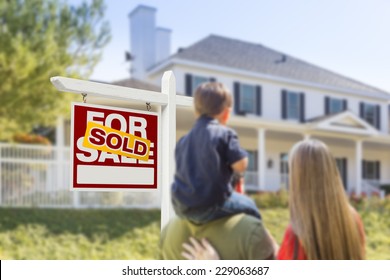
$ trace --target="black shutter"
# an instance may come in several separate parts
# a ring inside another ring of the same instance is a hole
[[[364,160],[362,160],[362,175],[363,179],[366,179],[367,175],[366,177],[366,161]]]
[[[282,90],[281,106],[282,112],[282,119],[287,119],[287,92],[286,90]]]
[[[359,114],[360,118],[364,119],[364,103],[362,102],[360,102],[360,110]]]
[[[380,161],[376,161],[375,164],[375,178],[378,180],[380,180]]]
[[[234,105],[235,113],[238,115],[243,114],[240,111],[240,83],[238,82],[234,82]]]
[[[284,174],[284,170],[283,163],[282,158],[283,160],[283,153],[281,153],[279,159],[279,170],[280,174]]]
[[[342,177],[343,175],[343,181],[345,190],[349,189],[348,188],[347,185],[348,187],[348,177],[347,162],[347,158],[342,158],[343,172]]]
[[[256,114],[260,116],[262,113],[262,95],[261,86],[257,85],[259,86],[256,86]]]
[[[303,123],[305,122],[305,95],[304,93],[300,93],[300,122]]]
[[[192,75],[190,74],[185,74],[185,90],[186,96],[192,96]]]
[[[328,115],[330,112],[330,99],[327,95],[325,98],[325,115]]]
[[[343,111],[349,110],[348,109],[347,100],[345,99],[343,99]]]
[[[380,105],[377,105],[376,108],[376,127],[379,131],[381,128],[381,120]]]
[[[216,82],[216,78],[212,77],[210,77],[209,80],[211,82]]]

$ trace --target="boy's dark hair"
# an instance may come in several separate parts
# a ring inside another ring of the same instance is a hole
[[[194,103],[195,111],[200,115],[206,115],[210,117],[213,117],[221,113],[224,109],[232,106],[232,97],[230,92],[222,83],[216,82],[208,82],[200,85],[196,90],[194,96]]]

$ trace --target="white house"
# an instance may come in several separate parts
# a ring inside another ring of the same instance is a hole
[[[203,82],[215,80],[224,83],[234,94],[234,113],[229,124],[238,132],[241,144],[250,154],[248,171],[246,177],[247,190],[275,191],[287,186],[288,175],[288,152],[294,143],[300,140],[313,137],[324,141],[331,149],[335,157],[348,192],[371,192],[381,184],[390,183],[390,117],[389,106],[390,94],[384,91],[266,47],[262,45],[214,35],[206,37],[186,48],[182,48],[170,56],[170,30],[156,27],[156,8],[140,5],[129,14],[133,78],[113,83],[137,87],[136,83],[142,81],[158,87],[164,70],[173,70],[176,77],[178,94],[191,96],[198,85]],[[177,109],[177,138],[183,136],[191,127],[194,121],[193,111],[186,109]]]
[[[170,53],[170,29],[156,27],[156,9],[140,5],[129,14],[132,64],[131,78],[112,83],[117,85],[156,91],[160,91],[160,81],[164,71],[172,69],[176,78],[178,94],[191,96],[200,83],[211,80],[220,81],[230,88],[234,96],[234,113],[229,123],[239,134],[241,144],[249,153],[249,168],[246,174],[246,189],[254,191],[274,191],[288,187],[288,152],[294,143],[306,138],[318,138],[329,146],[335,157],[348,193],[378,193],[378,186],[390,184],[390,120],[389,93],[343,76],[258,44],[212,35],[202,39],[190,46],[180,49],[174,54]],[[90,192],[69,192],[69,150],[70,134],[69,120],[64,122],[59,117],[57,129],[57,147],[46,147],[0,143],[0,206],[83,207],[160,207],[159,192],[151,194],[129,193],[117,194]],[[181,107],[177,109],[177,139],[187,133],[195,121],[192,109]],[[109,99],[91,97],[87,97],[87,102],[145,110],[145,105],[141,106]],[[158,110],[152,101],[152,110]]]

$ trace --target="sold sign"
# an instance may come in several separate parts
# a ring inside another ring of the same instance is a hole
[[[72,109],[71,130],[72,134],[71,139],[71,174],[72,190],[107,190],[144,189],[157,189],[158,175],[158,123],[159,117],[158,113],[80,103],[72,103]]]
[[[111,153],[142,160],[147,161],[149,157],[150,141],[147,139],[130,134],[95,123],[91,122],[88,122],[83,144],[84,147],[90,148]]]

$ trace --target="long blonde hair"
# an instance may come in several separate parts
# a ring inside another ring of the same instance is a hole
[[[363,241],[358,228],[357,221],[348,202],[338,170],[335,160],[326,145],[320,141],[316,140],[307,140],[298,143],[292,148],[289,158],[290,173],[289,177],[290,185],[289,203],[291,224],[292,228],[302,245],[308,259],[364,259]]]

